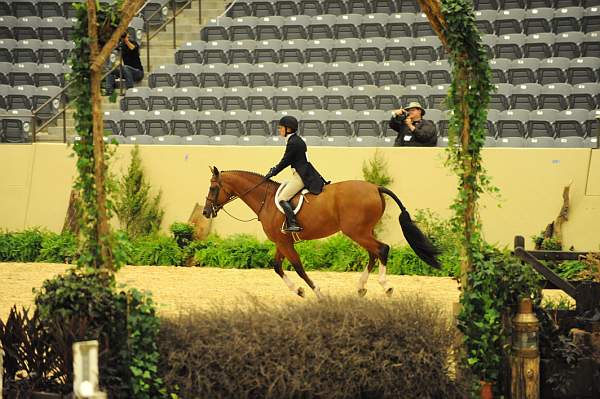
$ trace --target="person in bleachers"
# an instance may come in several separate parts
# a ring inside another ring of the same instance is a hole
[[[422,119],[426,112],[418,102],[410,102],[406,108],[401,108],[393,111],[393,115],[389,123],[389,127],[399,133],[395,140],[395,146],[410,146],[421,147],[436,146],[437,139],[436,138],[435,126],[432,121]]]
[[[114,69],[106,78],[105,82],[106,94],[111,95],[115,87],[115,79],[122,76],[125,81],[126,88],[131,88],[134,86],[134,82],[138,82],[142,80],[144,75],[143,67],[140,58],[140,48],[137,42],[129,37],[129,33],[125,33],[120,41],[119,46],[123,62],[120,68]]]
[[[305,187],[313,194],[318,194],[322,192],[324,185],[328,183],[324,179],[308,160],[306,155],[307,149],[306,143],[296,133],[298,129],[298,122],[296,118],[288,115],[281,118],[278,124],[279,135],[286,138],[286,149],[283,157],[279,163],[268,171],[264,178],[268,179],[276,175],[289,165],[293,171],[292,178],[282,190],[279,197],[281,206],[285,213],[287,221],[285,231],[292,232],[297,232],[303,230],[298,224],[290,201],[295,195]]]

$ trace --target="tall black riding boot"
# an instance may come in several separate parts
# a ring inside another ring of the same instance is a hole
[[[296,219],[291,203],[287,201],[282,200],[279,202],[285,213],[287,222],[287,227],[283,231],[292,232],[298,232],[303,229],[297,223]]]

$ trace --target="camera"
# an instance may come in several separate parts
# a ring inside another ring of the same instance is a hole
[[[399,115],[395,115],[395,119],[400,122],[404,121],[408,116],[408,113],[405,111],[404,111]]]

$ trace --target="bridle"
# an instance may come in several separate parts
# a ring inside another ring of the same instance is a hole
[[[211,217],[216,217],[219,210],[223,209],[223,211],[233,218],[239,221],[243,222],[247,222],[255,220],[259,220],[260,214],[265,204],[267,195],[267,189],[264,190],[265,194],[259,209],[257,213],[257,217],[246,220],[240,219],[230,214],[224,207],[228,203],[232,202],[238,198],[240,198],[252,191],[261,185],[269,179],[264,178],[260,182],[244,192],[238,195],[230,193],[222,186],[220,177],[216,177],[216,190],[212,199],[210,196],[205,197],[207,201],[210,201],[211,213]],[[221,190],[227,194],[228,199],[221,204],[218,204],[217,201]]]

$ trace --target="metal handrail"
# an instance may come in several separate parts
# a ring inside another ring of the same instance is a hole
[[[150,40],[158,35],[169,23],[173,22],[173,47],[175,50],[177,46],[176,41],[176,18],[187,6],[192,4],[193,0],[189,0],[180,7],[178,9],[176,0],[171,0],[172,16],[169,18],[162,24],[150,35],[150,28],[149,23],[146,23],[146,68],[148,71],[151,69],[150,58],[151,47],[150,44]],[[152,13],[148,19],[148,21],[152,19],[162,8],[159,8]],[[199,23],[201,23],[201,4],[202,0],[198,0],[199,6]]]
[[[74,82],[71,81],[57,93],[32,112],[33,142],[36,141],[37,132],[44,129],[62,115],[63,117],[63,142],[66,142],[66,112],[73,104],[74,100],[69,101],[63,108],[53,115],[40,126],[36,127],[35,119],[37,115],[43,108],[52,103],[53,100],[64,95],[66,91]],[[148,21],[155,16],[158,12],[162,12],[163,6],[154,11],[146,20],[147,52],[147,69],[150,70],[150,39],[154,38],[159,32],[173,20],[173,47],[176,48],[176,17],[188,6],[195,0],[189,0],[178,9],[176,0],[171,0],[173,15],[150,35],[150,30]],[[101,78],[103,79],[115,69],[119,66],[116,64]],[[199,23],[201,23],[201,6],[202,0],[198,0],[199,10]],[[143,9],[151,0],[147,0],[140,8],[136,14],[139,14]]]
[[[63,142],[66,142],[66,110],[73,104],[75,100],[72,100],[65,104],[61,110],[52,116],[47,120],[39,127],[36,127],[35,119],[32,123],[33,129],[33,142],[35,142],[37,131],[42,130],[48,126],[52,122],[58,118],[59,116],[63,115]],[[42,105],[32,112],[32,118],[34,118],[43,108],[49,104],[58,97],[63,95],[68,88],[75,82],[71,80],[62,90],[42,104]],[[119,64],[115,64],[107,73],[102,76],[102,81],[119,66]]]

